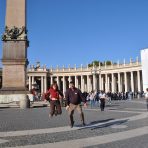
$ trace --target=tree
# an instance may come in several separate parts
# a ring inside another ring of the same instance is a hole
[[[89,64],[88,63],[88,67],[93,67],[93,63],[94,65],[95,66],[99,66],[99,62],[102,67],[103,63],[99,61],[95,60],[93,61]]]
[[[107,67],[108,66],[112,64],[112,62],[108,60],[106,61],[103,62],[101,62],[96,60],[92,61],[89,65],[88,63],[88,67],[93,67],[93,63],[95,67],[96,65],[98,68],[100,62],[101,67],[102,66],[106,65],[105,64],[105,62],[106,62]]]
[[[106,64],[107,66],[112,64],[112,62],[110,61],[106,61]]]

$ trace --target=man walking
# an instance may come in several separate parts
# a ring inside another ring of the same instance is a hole
[[[84,97],[79,89],[75,87],[73,82],[70,82],[70,87],[66,92],[65,96],[67,105],[66,108],[68,111],[68,112],[70,119],[70,124],[71,128],[72,128],[74,124],[73,113],[74,115],[74,110],[77,109],[77,110],[80,115],[81,121],[82,121],[82,125],[85,126],[84,115],[83,111],[82,110],[81,102],[84,102],[84,106],[86,106],[86,98]]]

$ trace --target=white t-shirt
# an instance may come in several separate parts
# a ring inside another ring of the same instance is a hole
[[[94,100],[95,94],[96,93],[92,93],[91,95],[90,93],[90,100]]]
[[[99,98],[104,99],[106,98],[106,94],[104,93],[100,93],[99,96]]]

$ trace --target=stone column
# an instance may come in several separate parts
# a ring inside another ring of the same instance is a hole
[[[72,80],[71,76],[70,75],[68,80],[69,82],[69,84]]]
[[[95,92],[97,88],[96,87],[96,82],[97,84],[96,79],[96,74],[93,74],[93,89]]]
[[[32,76],[32,87],[33,89],[34,80],[34,76]]]
[[[127,72],[127,91],[130,91],[131,87],[130,77],[131,77],[129,72],[128,74]]]
[[[63,94],[65,94],[66,90],[66,85],[65,76],[63,76]]]
[[[138,88],[139,93],[141,90],[140,77],[140,71],[137,71],[137,76]]]
[[[127,89],[127,74],[128,73],[124,72],[124,80],[125,88],[125,92],[129,91]]]
[[[79,80],[79,75],[77,81],[78,79],[78,89],[82,90],[81,89],[81,82],[80,83]],[[80,76],[80,81],[81,81],[81,77]]]
[[[44,92],[48,91],[47,90],[47,76],[45,76],[44,79]]]
[[[31,89],[31,76],[29,76],[29,92]]]
[[[90,92],[90,77],[91,76],[87,75],[87,92]]]
[[[134,83],[133,74],[133,70],[131,73],[131,91],[134,92]]]
[[[60,87],[59,76],[57,76],[57,84],[60,90]]]
[[[115,74],[114,75],[114,91],[117,92],[117,78]]]
[[[84,83],[84,91],[87,92],[87,83]],[[86,82],[86,79],[83,80]]]
[[[104,88],[104,78],[103,77],[101,78],[102,84],[102,90],[105,91]]]
[[[75,76],[75,87],[78,88],[78,76]]]
[[[115,90],[115,84],[114,73],[112,73],[112,91],[114,94]]]
[[[123,76],[122,73],[120,77],[121,77],[120,81],[121,83],[120,88],[122,93],[123,91]]]
[[[107,81],[107,91],[111,90],[110,89],[110,78],[108,74]]]
[[[85,76],[81,75],[81,91],[84,92],[84,77]]]
[[[53,76],[50,76],[50,85],[54,84],[53,83]]]
[[[42,75],[41,78],[41,95],[44,91],[44,80]]]
[[[101,74],[99,74],[99,89],[102,90],[102,85]]]
[[[88,82],[87,80],[87,86],[90,93],[93,89],[92,82],[92,75],[88,75],[87,78]]]
[[[118,73],[118,92],[121,92],[121,80],[120,73]]]
[[[106,73],[105,76],[105,92],[108,92],[108,81],[107,77],[108,77]]]

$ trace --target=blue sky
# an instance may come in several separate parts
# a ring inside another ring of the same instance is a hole
[[[124,58],[129,61],[130,57],[136,60],[136,56],[140,56],[140,49],[148,47],[148,12],[147,8],[148,4],[148,0],[28,0],[27,5],[27,21],[28,37],[30,42],[30,46],[28,49],[28,57],[30,64],[34,64],[38,61],[40,61],[41,65],[46,64],[49,68],[52,64],[55,68],[57,64],[62,67],[63,65],[68,66],[69,63],[72,67],[75,64],[79,65],[82,64],[84,65],[94,60],[98,60],[102,61],[107,60],[111,60],[115,62],[119,60],[122,62]],[[2,34],[4,30],[5,23],[5,0],[0,0],[0,34]],[[0,42],[0,55],[2,58],[2,42]]]

